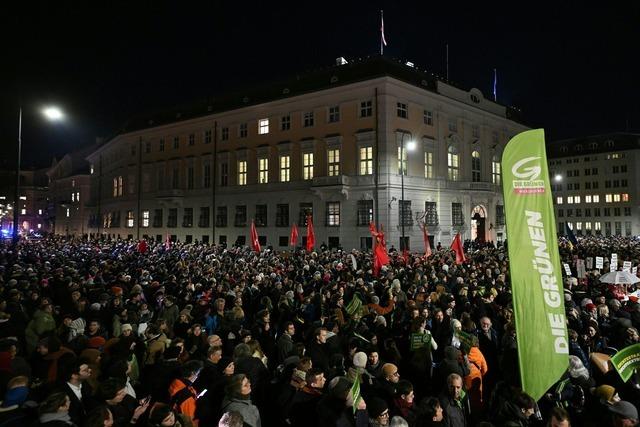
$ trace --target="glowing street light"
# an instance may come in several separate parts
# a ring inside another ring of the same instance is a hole
[[[14,204],[19,204],[20,197],[19,193],[20,185],[21,159],[22,133],[22,106],[19,110],[18,137],[18,142],[17,165],[16,172],[15,195]],[[42,110],[43,115],[50,121],[55,122],[63,119],[64,115],[58,107],[50,106]],[[17,244],[19,237],[18,233],[19,215],[20,210],[17,206],[13,211],[13,241],[14,245]]]
[[[46,107],[42,112],[46,118],[52,121],[58,121],[63,119],[64,118],[64,114],[62,112],[59,108],[54,106],[49,106],[51,107]]]
[[[560,174],[556,174],[554,178],[555,181],[557,182],[561,182],[562,180],[562,176]]]

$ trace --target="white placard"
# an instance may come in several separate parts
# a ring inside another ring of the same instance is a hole
[[[576,264],[577,276],[579,278],[585,278],[586,276],[585,264],[584,260],[580,259],[578,259]]]
[[[595,269],[603,269],[604,262],[604,258],[602,257],[596,257],[595,259],[596,263],[595,267],[597,268]]]
[[[610,271],[617,271],[617,267],[618,261],[616,252],[611,254]]]
[[[567,276],[571,276],[571,270],[569,266],[569,264],[565,263],[563,263],[563,264],[565,271],[565,272]]]
[[[623,271],[625,271],[630,272],[631,270],[632,262],[630,261],[624,261],[623,264]]]
[[[632,267],[631,272],[632,274],[636,275],[637,273],[637,269],[638,267],[636,266],[634,267]]]
[[[587,270],[592,270],[593,268],[593,258],[591,257],[587,257],[586,260],[586,266]]]

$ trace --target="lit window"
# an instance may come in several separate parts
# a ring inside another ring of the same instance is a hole
[[[601,230],[601,222],[595,222],[594,225],[594,229],[597,230]]]
[[[593,195],[593,199],[592,197],[593,203],[599,203],[599,195]]]
[[[90,166],[90,174],[93,174],[94,172],[94,166],[92,163]]]
[[[126,225],[128,228],[132,228],[134,225],[134,213],[132,210],[128,210],[130,211],[127,211],[127,220]]]
[[[37,223],[37,228],[40,229],[42,228],[42,224],[40,222],[38,225]]]
[[[246,185],[247,183],[247,162],[245,161],[238,161],[238,185]]]
[[[287,156],[281,156],[280,159],[280,182],[286,182],[290,181],[290,156],[286,155]]]
[[[340,149],[330,149],[327,151],[328,169],[328,176],[336,176],[340,174]]]
[[[492,180],[493,184],[500,185],[501,183],[501,164],[497,155],[494,155],[492,161]]]
[[[580,231],[581,229],[582,231],[582,222],[576,222],[576,230]]]
[[[590,222],[585,222],[585,229],[588,230],[592,230],[592,223]]]
[[[621,198],[621,195],[619,194],[614,194],[613,197],[613,201],[616,202],[620,202]]]
[[[120,176],[118,178],[118,196],[122,196],[123,194],[123,178],[124,177]]]
[[[149,210],[146,210],[142,211],[142,226],[145,227],[149,227],[150,213],[150,211]]]
[[[26,196],[20,196],[19,199],[25,201],[27,200]]]
[[[38,212],[39,215],[42,215],[43,211],[42,209],[39,209]]]
[[[434,178],[433,177],[433,153],[429,151],[425,151],[424,156],[424,170],[425,178],[430,179]]]
[[[453,181],[457,181],[459,177],[459,156],[455,147],[450,146],[448,150],[447,167],[448,165],[448,178]]]
[[[574,197],[574,201],[576,204],[580,204],[581,202],[581,196],[576,196]]]
[[[304,180],[308,180],[313,179],[313,165],[314,167],[313,153],[303,153],[303,178]]]
[[[573,204],[574,202],[574,197],[572,196],[568,196],[567,199],[567,203],[569,204]]]
[[[67,218],[70,217],[70,209],[68,208],[66,208],[66,216]]]
[[[559,205],[563,204],[563,198],[562,196],[558,196],[556,199],[556,203]]]
[[[628,202],[629,200],[629,194],[627,193],[623,193],[622,196],[622,201],[624,202]]]
[[[613,197],[612,194],[606,194],[605,197],[605,201],[606,203],[610,203],[613,201]]]
[[[585,203],[591,203],[592,201],[592,196],[590,195],[586,195],[585,198]]]
[[[75,193],[73,193],[72,192],[71,197],[72,202],[75,202]]]
[[[369,175],[373,173],[373,147],[361,147],[360,150],[360,175]]]
[[[472,156],[472,181],[475,182],[480,182],[481,178],[481,164],[480,153],[477,151],[473,151]]]
[[[260,119],[259,122],[259,128],[258,130],[260,135],[264,134],[268,134],[269,132],[269,119]]]
[[[327,208],[326,217],[327,221],[326,226],[340,226],[340,202],[327,202]]]
[[[76,192],[76,197],[75,195],[76,202],[80,202],[80,192]]]
[[[268,158],[260,158],[259,160],[258,158],[259,164],[259,183],[264,184],[268,183],[268,173],[269,175],[268,166]]]
[[[27,211],[26,209],[21,209],[21,215],[26,215]]]

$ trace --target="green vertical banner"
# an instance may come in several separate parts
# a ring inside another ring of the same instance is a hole
[[[567,370],[569,353],[564,304],[561,265],[558,250],[555,221],[544,140],[544,130],[538,129],[524,132],[513,137],[505,148],[502,157],[503,187],[514,311],[517,337],[520,374],[523,390],[537,401]]]

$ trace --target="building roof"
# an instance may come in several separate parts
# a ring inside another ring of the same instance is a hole
[[[640,134],[630,133],[611,133],[606,134],[567,139],[549,142],[546,144],[547,158],[553,158],[568,157],[617,151],[640,149]]]
[[[126,123],[115,135],[195,118],[208,115],[301,95],[340,86],[387,76],[392,77],[425,90],[436,93],[438,81],[447,83],[452,86],[456,85],[425,71],[397,60],[378,55],[297,75],[280,82],[274,82],[250,89],[225,94],[203,101],[161,112],[144,115],[133,119]],[[520,111],[511,107],[506,107],[507,119],[521,122]]]

